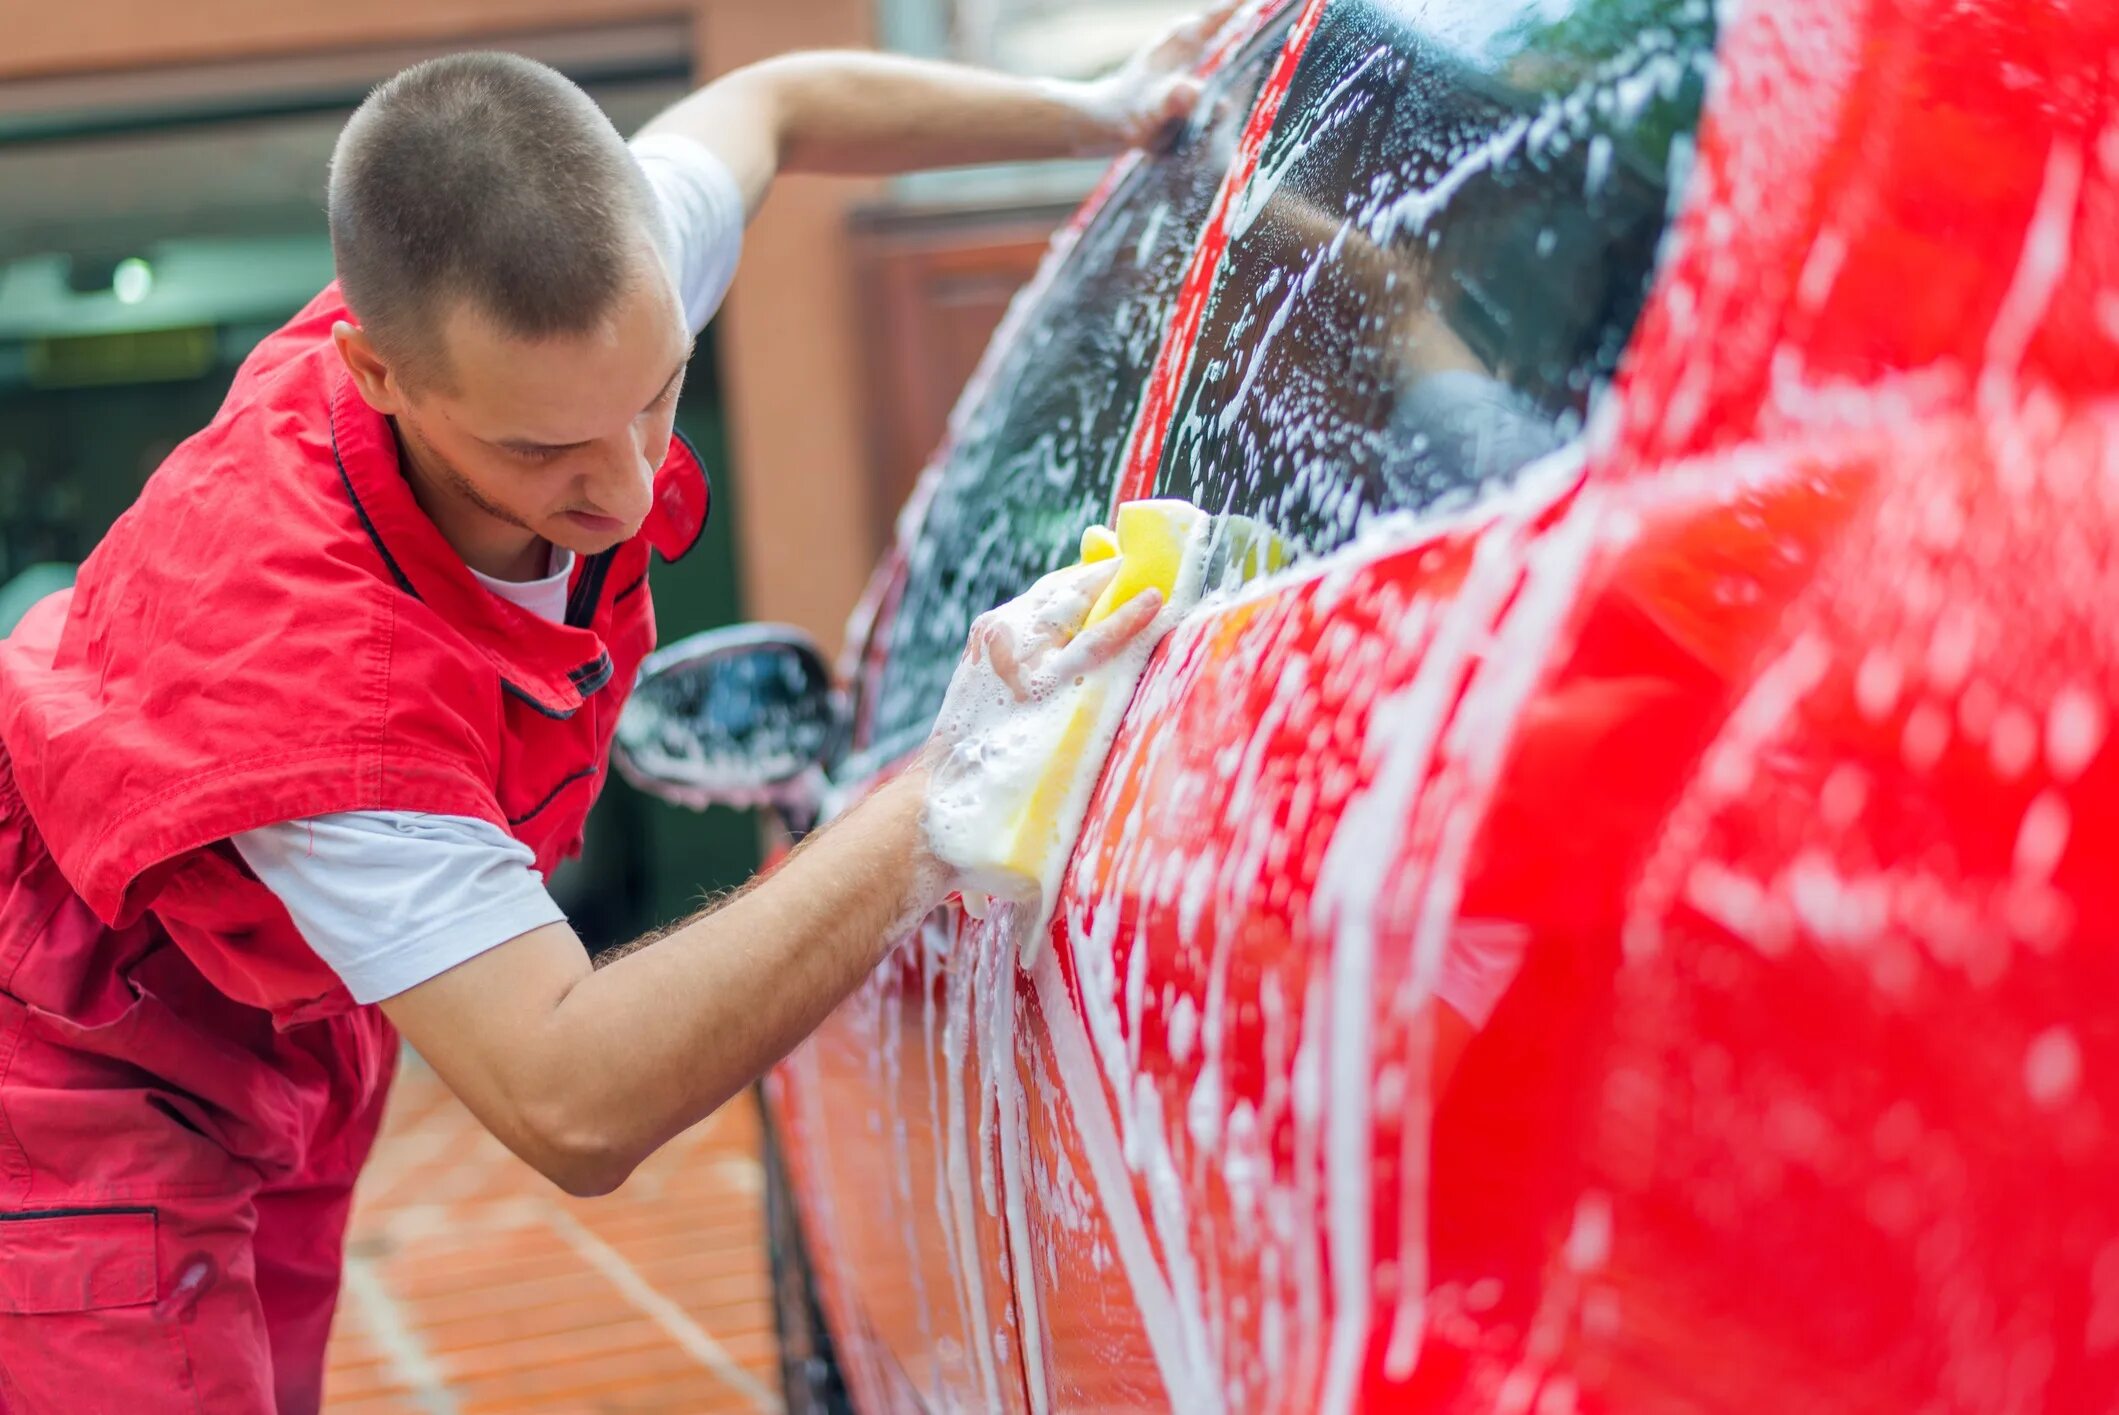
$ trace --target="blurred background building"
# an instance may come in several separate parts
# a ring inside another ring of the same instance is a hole
[[[327,156],[343,120],[371,85],[417,59],[466,47],[508,48],[548,61],[578,80],[627,132],[695,85],[746,62],[795,47],[874,45],[1052,74],[1085,75],[1110,66],[1182,9],[1163,0],[481,0],[190,0],[176,8],[125,0],[79,0],[71,4],[8,4],[0,53],[0,586],[33,567],[46,586],[87,553],[170,448],[210,419],[242,357],[331,278],[322,200]],[[663,640],[744,617],[794,622],[835,649],[847,613],[991,328],[1099,167],[1077,163],[922,175],[889,183],[785,181],[753,226],[736,290],[701,347],[678,417],[715,476],[714,521],[699,553],[657,574]],[[591,823],[587,852],[554,886],[592,944],[619,940],[742,877],[756,861],[750,823],[723,812],[694,818],[612,784]]]

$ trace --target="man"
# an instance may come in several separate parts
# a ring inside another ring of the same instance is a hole
[[[596,971],[542,883],[578,842],[620,706],[654,634],[646,565],[687,551],[707,512],[702,470],[672,434],[672,412],[696,336],[732,278],[744,222],[779,169],[860,172],[1092,151],[1155,138],[1183,116],[1197,90],[1186,76],[1221,14],[1186,26],[1099,85],[1049,84],[870,55],[798,54],[734,73],[680,102],[627,146],[582,93],[549,69],[505,55],[462,55],[409,69],[377,90],[348,123],[332,160],[330,218],[339,281],[252,353],[213,424],[176,450],[64,591],[37,604],[0,648],[0,1406],[11,1412],[316,1409],[352,1182],[373,1142],[401,1032],[500,1140],[572,1194],[607,1192],[650,1152],[734,1095],[807,1034],[949,885],[921,838],[924,768],[910,770],[823,832],[759,888]],[[1153,617],[1152,596],[1073,641],[1099,579],[1062,575],[983,625],[962,673],[1018,695],[1109,657]],[[978,755],[943,728],[936,750]]]

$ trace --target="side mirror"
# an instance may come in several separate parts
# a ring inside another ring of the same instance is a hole
[[[786,626],[744,625],[696,634],[655,652],[643,663],[635,689],[617,725],[612,755],[620,773],[635,786],[659,798],[697,809],[713,804],[741,806],[776,804],[799,814],[814,807],[824,768],[840,745],[841,712],[828,665],[812,641],[800,631]]]

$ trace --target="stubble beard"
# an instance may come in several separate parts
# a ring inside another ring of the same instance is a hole
[[[451,498],[460,500],[502,523],[536,534],[537,528],[509,509],[496,503],[479,491],[475,484],[430,444],[397,422],[397,432],[402,457],[433,480],[436,490]]]

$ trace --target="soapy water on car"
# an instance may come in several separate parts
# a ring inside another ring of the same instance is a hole
[[[1152,622],[1106,662],[1085,667],[1062,647],[1025,684],[1022,699],[973,653],[957,671],[937,720],[934,739],[949,746],[935,767],[924,820],[930,848],[952,871],[968,914],[985,919],[995,901],[1012,902],[1022,964],[1033,964],[1102,765],[1156,644],[1199,601],[1217,521],[1186,501],[1167,499],[1130,502],[1118,508],[1112,529],[1094,525],[1083,536],[1081,564],[1047,577],[1025,595],[993,612],[999,630],[1017,644],[1097,626],[1150,588],[1163,595],[1163,606]],[[1262,545],[1252,557],[1258,569],[1273,561]],[[1091,567],[1109,566],[1101,577]]]
[[[1546,1348],[1493,1355],[1486,1408],[1576,1410],[1575,1351],[1639,1358],[1675,1325],[1640,1320],[1617,1297],[1677,1222],[1725,1256],[1764,1249],[1757,1215],[1787,1215],[1787,1174],[1863,1176],[1855,1213],[1888,1201],[1955,1341],[1959,1405],[2031,1405],[2081,1364],[2082,1323],[2060,1330],[2035,1265],[2090,1200],[2028,1204],[2016,1252],[1971,1241],[2009,1169],[1896,1093],[1887,1067],[1807,1069],[1756,1021],[1791,994],[1730,992],[1726,1019],[1701,1036],[1702,980],[1776,978],[1791,959],[1862,1022],[1910,1016],[1913,987],[1977,1020],[1953,1046],[1999,1083],[1928,1096],[1991,1105],[2023,1134],[2106,1135],[2109,1052],[2063,1014],[2022,1022],[1993,1001],[2084,965],[2097,924],[2040,907],[2028,945],[2006,911],[2060,895],[2052,872],[2094,829],[2090,775],[2109,748],[2115,459],[2108,407],[2050,387],[2066,330],[2086,318],[2072,248],[2105,229],[2112,170],[2092,140],[2056,142],[2027,210],[2031,224],[1958,361],[1848,383],[1799,326],[1774,355],[1761,332],[1754,253],[1810,250],[1801,303],[1815,328],[1867,208],[1849,203],[1814,237],[1783,183],[1844,134],[1865,71],[1897,64],[1856,7],[1751,7],[1726,86],[1766,109],[1699,156],[1706,215],[1682,232],[1625,395],[1594,408],[1569,459],[1519,474],[1519,503],[1482,498],[1455,524],[1373,522],[1238,607],[1172,605],[1101,678],[1154,731],[1120,735],[1110,775],[1156,793],[1072,822],[1087,869],[1063,887],[1065,852],[1027,873],[1000,865],[1071,724],[1068,679],[1030,706],[958,702],[982,784],[930,818],[937,844],[1012,906],[974,928],[937,915],[785,1071],[789,1110],[816,1140],[818,1252],[850,1290],[905,1297],[906,1380],[935,1408],[1355,1410],[1472,1331],[1484,1282],[1445,1290],[1431,1264],[1434,1103],[1417,1012],[1469,906],[1478,837],[1579,638],[1572,615],[1622,562],[1663,591],[1643,527],[1719,526],[1810,587],[1656,820],[1617,912],[1620,1052],[1583,1061],[1607,1092],[1618,1145],[1556,1188],[1574,1207],[1532,1322]],[[1280,440],[1200,450],[1180,486],[1299,531],[1328,520],[1330,477],[1262,479],[1250,449],[1320,466],[1331,391],[1263,376],[1238,388]],[[1374,195],[1395,230],[1429,226],[1539,138],[1448,133],[1450,152],[1408,156]],[[1893,866],[1878,842],[1937,839],[1938,802],[2002,801],[1976,861],[1933,850]],[[1567,116],[1663,81],[1674,46],[1659,39],[1599,67],[1562,105]],[[1836,551],[1796,539],[1773,516],[1868,484],[1873,515]],[[1326,853],[1309,896],[1276,901],[1297,816]],[[1768,439],[1709,442],[1708,411],[1764,398]],[[1301,118],[1307,132],[1418,90],[1330,93]],[[1222,757],[1168,750],[1178,729],[1229,713]],[[1701,594],[1744,605],[1766,589],[1713,559]],[[1338,748],[1339,779],[1311,761],[1274,773],[1274,754],[1309,739]],[[1312,951],[1288,957],[1246,922],[1276,908]],[[1112,741],[1089,734],[1068,784],[1091,793]],[[1238,211],[1264,213],[1265,184],[1305,173],[1269,160]],[[1462,575],[1429,589],[1416,567],[1463,551]],[[1259,291],[1256,303],[1331,295],[1324,279]],[[1790,1040],[1865,1054],[1800,1017]],[[1884,437],[1919,436],[1915,454],[1869,464]],[[1249,703],[1200,704],[1237,682],[1262,685]],[[2078,1180],[2087,1160],[2030,1172]],[[1178,410],[1219,427],[1223,405]]]

